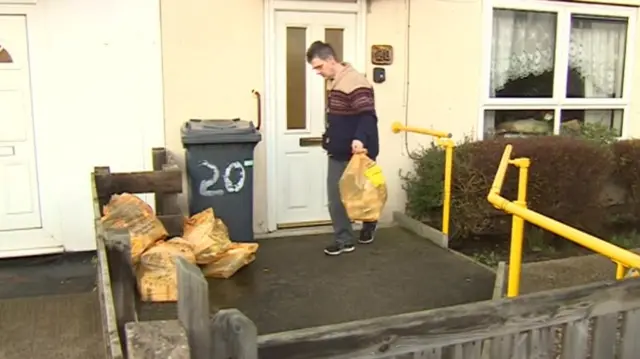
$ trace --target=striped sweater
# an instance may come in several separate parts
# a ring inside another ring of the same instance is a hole
[[[328,83],[327,118],[323,146],[330,156],[338,160],[348,161],[351,157],[351,142],[355,139],[360,140],[366,149],[369,157],[375,160],[379,152],[379,144],[377,122],[377,117],[375,109],[374,92],[372,87],[365,77],[349,65],[345,64],[345,69],[339,73]]]

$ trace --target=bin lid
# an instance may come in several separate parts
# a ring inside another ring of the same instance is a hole
[[[182,141],[183,145],[200,144],[237,143],[244,143],[248,142],[255,143],[261,141],[261,134],[256,129],[252,122],[243,120],[238,118],[234,119],[191,119],[183,124],[181,131]]]

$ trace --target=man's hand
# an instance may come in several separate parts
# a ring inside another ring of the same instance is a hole
[[[360,153],[364,152],[364,147],[363,143],[359,140],[353,140],[351,146],[353,154],[354,153]]]

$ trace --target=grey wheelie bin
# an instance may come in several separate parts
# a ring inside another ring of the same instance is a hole
[[[251,122],[238,119],[226,120],[198,120],[192,119],[185,123],[181,129],[182,143],[186,153],[186,163],[188,182],[189,208],[190,216],[209,208],[213,208],[215,215],[223,221],[228,228],[231,240],[237,242],[254,242],[253,227],[253,182],[254,148],[261,140],[261,135]]]

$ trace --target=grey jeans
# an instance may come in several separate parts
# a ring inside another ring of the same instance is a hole
[[[339,246],[350,245],[354,244],[354,234],[351,221],[348,216],[340,197],[339,182],[341,177],[347,166],[348,161],[341,161],[328,157],[327,189],[329,213],[331,218],[333,227],[335,240]],[[377,222],[365,222],[363,225],[363,230],[375,230]]]

